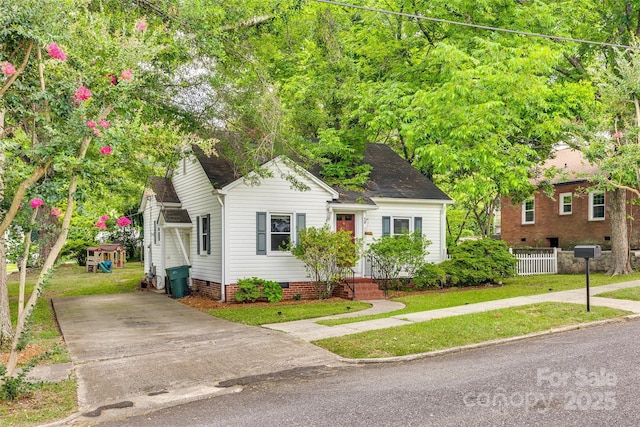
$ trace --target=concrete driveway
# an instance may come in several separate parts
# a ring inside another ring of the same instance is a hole
[[[55,312],[78,378],[78,399],[82,415],[72,423],[103,420],[109,418],[126,416],[146,410],[220,393],[235,391],[215,386],[221,381],[315,366],[335,366],[340,364],[335,355],[290,335],[275,331],[228,322],[197,311],[163,295],[148,292],[143,293],[73,297],[53,300]]]

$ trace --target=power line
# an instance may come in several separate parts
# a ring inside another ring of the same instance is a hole
[[[438,18],[434,18],[421,15],[399,12],[356,5],[330,0],[312,0],[312,1],[344,7],[358,9],[371,12],[405,17],[414,19],[418,19],[447,24],[463,26],[486,30],[548,39],[556,41],[564,41],[602,46],[627,49],[640,50],[640,46],[632,46],[619,44],[567,37],[550,35],[509,29],[449,20]]]

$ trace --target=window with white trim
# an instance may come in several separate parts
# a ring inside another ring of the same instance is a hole
[[[268,219],[269,229],[268,237],[269,241],[269,248],[271,252],[277,252],[287,248],[292,241],[292,214],[274,214],[269,214],[269,221]]]
[[[408,234],[416,232],[422,234],[422,217],[400,217],[382,216],[382,235],[399,235]]]
[[[535,221],[535,198],[531,198],[527,200],[522,204],[522,224],[533,224]]]
[[[160,226],[158,220],[154,221],[154,231],[153,235],[154,239],[154,244],[156,244],[156,245],[160,243]]]
[[[605,193],[601,191],[596,191],[589,193],[589,220],[593,221],[604,220],[605,218]]]
[[[285,253],[291,254],[287,248],[298,240],[298,233],[306,228],[306,214],[301,212],[295,213],[284,213],[256,212],[256,255],[280,254]]]
[[[410,234],[411,230],[410,229],[410,222],[411,224],[410,218],[403,218],[393,217],[393,227],[392,234],[397,235]]]
[[[211,254],[210,240],[210,214],[198,217],[199,227],[199,237],[198,254]]]
[[[562,215],[571,215],[572,213],[572,193],[561,193],[559,196],[559,214]]]

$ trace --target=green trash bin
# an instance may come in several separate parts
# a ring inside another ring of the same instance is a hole
[[[169,268],[166,269],[166,273],[169,281],[170,291],[173,298],[183,298],[188,291],[188,284],[189,270],[191,266],[187,265],[182,266]]]

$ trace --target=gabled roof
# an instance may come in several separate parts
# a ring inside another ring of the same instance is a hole
[[[542,170],[547,170],[553,168],[560,170],[551,180],[551,184],[555,184],[586,181],[591,176],[595,174],[598,170],[598,166],[591,163],[586,159],[581,151],[566,147],[559,149],[554,152],[554,157],[547,160],[542,167]],[[540,178],[534,182],[540,183]]]
[[[156,200],[162,203],[180,203],[180,200],[171,181],[167,178],[152,176],[150,179],[150,185],[155,194]]]
[[[364,197],[380,197],[414,199],[424,199],[450,201],[450,197],[433,184],[433,182],[417,170],[409,163],[392,150],[388,145],[369,143],[366,147],[362,163],[368,164],[372,166],[368,181],[364,186]]]
[[[102,244],[98,247],[89,247],[86,249],[90,251],[101,252],[112,252],[118,250],[123,251],[125,250],[122,244]]]
[[[162,209],[160,214],[164,218],[165,223],[170,224],[191,224],[192,222],[188,213],[187,209]]]
[[[432,181],[423,175],[386,145],[369,143],[366,147],[362,162],[372,166],[368,181],[364,186],[362,192],[343,189],[338,186],[333,187],[339,194],[338,203],[374,204],[370,197],[378,197],[451,201],[447,195],[434,185]],[[219,189],[241,178],[228,161],[221,156],[207,156],[199,147],[194,146],[193,151],[215,189]],[[318,167],[309,171],[318,178],[322,180]]]
[[[193,145],[192,148],[195,155],[214,188],[219,189],[242,177],[241,175],[235,171],[232,165],[223,156],[215,155],[208,156],[200,147]]]

